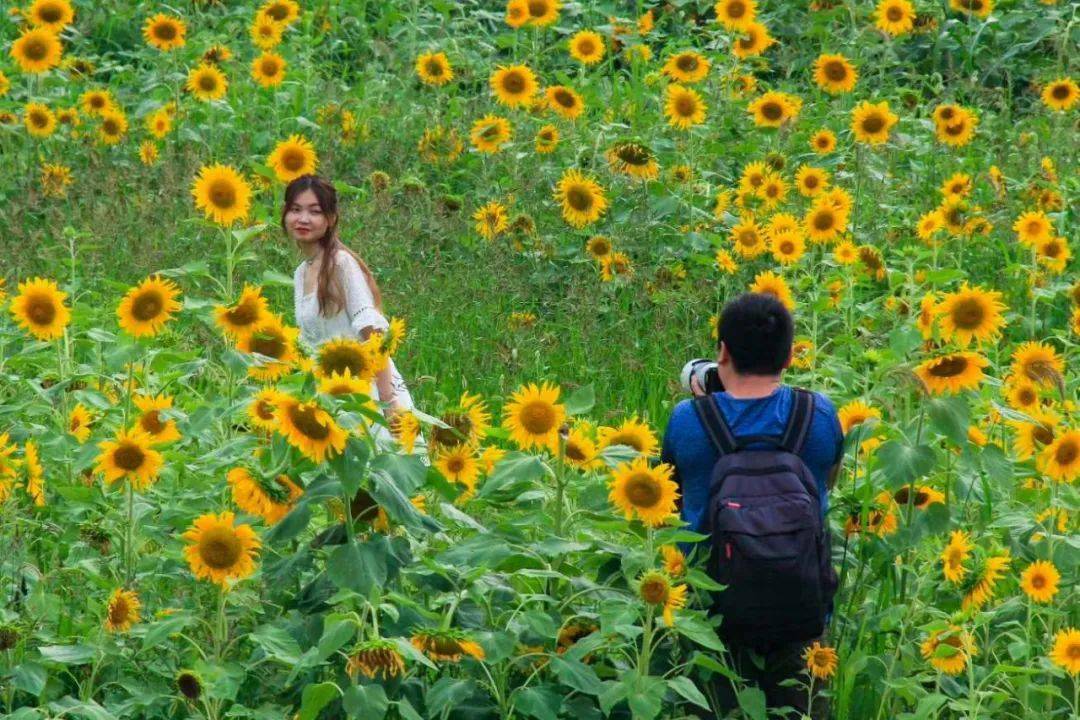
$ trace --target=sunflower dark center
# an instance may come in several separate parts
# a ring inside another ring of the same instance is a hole
[[[48,54],[48,45],[43,41],[36,38],[32,38],[25,43],[23,47],[23,52],[26,57],[33,61],[40,61],[45,59]]]
[[[812,189],[817,187],[820,182],[819,178],[816,175],[810,174],[804,177],[803,183],[804,187]]]
[[[242,556],[242,544],[232,529],[225,527],[214,527],[204,532],[199,540],[198,547],[199,556],[205,564],[215,570],[224,570],[232,568]]]
[[[523,93],[526,85],[524,76],[519,72],[513,71],[508,73],[503,77],[502,82],[503,89],[507,92],[515,95]]]
[[[152,291],[140,294],[133,300],[131,312],[133,316],[140,321],[148,321],[153,319],[160,315],[163,309],[164,301],[160,294]]]
[[[455,447],[461,444],[464,438],[469,438],[474,428],[471,418],[467,414],[449,413],[442,417],[443,422],[450,427],[444,428],[439,427],[433,430],[433,436],[435,444],[451,447]]]
[[[676,100],[674,106],[677,114],[684,118],[692,117],[696,111],[697,106],[692,97],[685,94],[679,96]]]
[[[1053,442],[1054,438],[1054,432],[1052,428],[1046,425],[1038,424],[1032,430],[1032,439],[1037,443],[1043,445],[1047,445]]]
[[[747,12],[747,6],[740,0],[736,0],[727,4],[726,11],[727,17],[731,19],[739,19],[745,16]]]
[[[576,106],[576,100],[573,94],[566,89],[560,88],[553,93],[553,98],[557,103],[565,108],[570,109]]]
[[[639,472],[632,475],[625,484],[625,495],[633,506],[641,508],[650,508],[656,505],[661,499],[661,490],[658,483],[649,473]]]
[[[772,121],[780,120],[784,114],[783,106],[777,102],[766,102],[761,107],[761,111],[763,116]]]
[[[836,82],[840,82],[846,80],[848,75],[846,66],[840,61],[833,60],[825,64],[824,69],[825,76],[831,81]]]
[[[1074,463],[1080,455],[1080,447],[1076,442],[1066,441],[1060,444],[1054,455],[1054,459],[1059,465],[1068,466]]]
[[[159,410],[150,410],[143,414],[140,419],[140,427],[152,435],[159,435],[165,428],[165,424],[161,421]]]
[[[903,19],[904,15],[902,8],[893,4],[892,6],[888,7],[886,11],[886,16],[888,20],[895,23]]]
[[[583,462],[589,458],[583,449],[577,442],[571,441],[565,445],[565,453],[566,457],[576,462]]]
[[[202,73],[198,78],[198,87],[205,92],[212,92],[216,90],[218,86],[218,83],[216,77],[210,73]]]
[[[1045,576],[1039,573],[1035,573],[1030,580],[1031,585],[1034,589],[1039,590],[1043,589],[1047,584],[1047,580]]]
[[[577,44],[577,48],[580,54],[587,56],[594,54],[596,51],[596,46],[594,42],[591,38],[581,38]]]
[[[264,58],[261,63],[261,71],[264,76],[276,76],[280,70],[280,64],[275,58]]]
[[[434,77],[439,77],[443,75],[444,69],[442,62],[435,58],[429,58],[425,64],[426,73]]]
[[[39,128],[45,128],[48,124],[48,116],[40,110],[35,110],[30,115],[31,124]]]
[[[1053,85],[1051,92],[1052,97],[1058,100],[1065,100],[1071,95],[1070,88],[1064,83]]]
[[[935,377],[954,377],[962,374],[968,369],[969,365],[968,360],[962,356],[950,356],[941,359],[933,364],[929,369],[929,374]]]
[[[177,28],[172,22],[163,22],[154,26],[154,34],[159,40],[168,41],[174,40],[177,36]]]
[[[962,120],[954,124],[946,125],[945,130],[946,134],[953,136],[961,135],[966,129],[966,123]]]
[[[341,373],[348,369],[353,376],[361,376],[368,370],[369,363],[360,348],[352,345],[347,345],[329,349],[320,357],[319,365],[326,374]]]
[[[951,314],[953,322],[958,328],[966,330],[974,329],[980,327],[983,323],[986,317],[986,311],[982,304],[976,299],[972,298],[968,298],[960,301],[954,305]]]
[[[528,433],[535,435],[545,435],[554,429],[557,418],[553,407],[545,401],[533,401],[524,405],[519,412],[519,421]]]
[[[543,17],[549,10],[549,4],[547,0],[530,0],[528,3],[529,14],[533,17]]]
[[[288,170],[294,172],[298,171],[304,167],[305,163],[305,155],[299,148],[289,148],[282,154],[281,159],[282,165]]]
[[[236,188],[231,181],[224,179],[220,179],[213,182],[210,186],[208,194],[212,204],[218,208],[223,209],[230,209],[236,204],[237,200]]]
[[[585,212],[591,209],[594,203],[594,199],[590,190],[586,187],[579,185],[574,185],[567,190],[566,195],[567,203],[575,210],[581,212]]]
[[[681,55],[676,59],[676,65],[682,72],[694,72],[699,68],[700,62],[696,56],[689,54]]]
[[[330,428],[319,419],[316,408],[309,405],[294,405],[289,408],[289,416],[292,423],[302,434],[308,438],[316,440],[324,440],[330,436]]]
[[[288,16],[289,12],[288,8],[282,3],[275,3],[266,8],[265,13],[276,21],[281,22]]]
[[[743,247],[752,247],[758,244],[759,240],[758,234],[753,228],[742,229],[737,236],[737,240]]]
[[[89,100],[89,104],[91,108],[96,109],[100,109],[104,107],[106,102],[105,97],[99,94],[95,94],[90,96]]]
[[[447,459],[447,468],[450,473],[455,475],[461,473],[465,467],[465,458],[455,455]]]
[[[642,583],[640,590],[642,598],[649,604],[658,605],[663,604],[667,601],[668,593],[668,587],[666,582],[658,577],[654,579],[649,579]]]
[[[864,131],[870,134],[874,134],[879,132],[884,128],[885,124],[884,118],[877,114],[872,114],[862,120],[862,127]]]
[[[114,625],[121,625],[128,621],[131,610],[126,598],[120,594],[109,606],[108,610],[110,622]]]
[[[38,12],[38,16],[45,24],[52,24],[60,21],[64,18],[63,8],[57,4],[48,4],[39,8]]]
[[[113,453],[113,460],[117,466],[126,471],[132,471],[137,470],[142,467],[146,457],[144,451],[136,445],[130,443],[126,443],[119,446]]]
[[[835,225],[835,218],[830,209],[823,209],[814,214],[812,222],[815,229],[821,231],[826,231],[832,229]]]
[[[250,344],[251,352],[260,354],[271,358],[278,359],[284,355],[286,348],[285,339],[279,334],[275,332],[271,333],[258,333],[252,337]]]
[[[118,121],[112,118],[108,118],[103,121],[102,128],[103,132],[107,135],[120,135],[120,126]]]
[[[225,317],[231,325],[244,327],[250,325],[258,319],[258,313],[255,306],[249,303],[241,303],[225,312]]]
[[[29,300],[26,309],[26,314],[33,323],[37,325],[47,325],[52,323],[55,318],[57,313],[57,309],[51,298],[42,296],[32,296]]]

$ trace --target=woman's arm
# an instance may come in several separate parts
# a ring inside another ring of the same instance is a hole
[[[348,253],[338,252],[338,266],[342,277],[346,298],[346,310],[353,329],[362,340],[367,340],[373,331],[386,332],[389,328],[389,322],[375,306],[374,299],[365,277],[358,264]],[[375,381],[380,400],[390,405],[389,418],[395,412],[399,404],[393,387],[391,370],[388,366],[376,374]]]

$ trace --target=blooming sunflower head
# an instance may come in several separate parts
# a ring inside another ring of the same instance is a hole
[[[39,278],[34,278],[18,284],[18,294],[13,297],[9,309],[17,324],[39,340],[54,340],[62,336],[66,327],[70,321],[70,310],[63,304],[68,294],[60,291],[55,281]]]
[[[106,608],[106,614],[104,622],[105,628],[111,632],[125,632],[140,620],[141,603],[136,592],[117,587],[109,598]]]
[[[121,328],[134,337],[152,337],[160,333],[164,326],[181,307],[179,288],[172,281],[155,275],[146,279],[137,286],[130,289],[117,307],[117,314]]]
[[[188,543],[183,552],[193,573],[197,578],[210,580],[224,587],[232,580],[242,579],[255,571],[255,557],[261,543],[249,524],[234,524],[234,513],[226,511],[219,514],[206,514],[197,518],[183,536]]]
[[[674,512],[678,493],[676,484],[671,480],[672,468],[666,464],[661,464],[651,467],[647,458],[641,456],[628,463],[622,463],[613,470],[609,485],[609,499],[617,508],[623,512],[627,520],[636,517],[648,526],[655,527],[663,525]]]

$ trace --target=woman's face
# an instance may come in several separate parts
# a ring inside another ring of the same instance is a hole
[[[331,218],[324,213],[316,195],[310,189],[299,193],[286,209],[285,226],[288,234],[292,240],[301,243],[311,243],[319,241],[325,234],[331,222]]]

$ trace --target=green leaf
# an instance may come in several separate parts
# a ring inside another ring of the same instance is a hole
[[[667,680],[667,685],[684,698],[700,707],[710,709],[707,699],[690,678],[684,676],[680,676]]]
[[[343,699],[343,707],[349,715],[364,720],[382,720],[385,716],[389,706],[389,702],[382,685],[374,684],[365,686],[357,685],[351,686],[345,693]]]
[[[262,285],[273,285],[292,288],[293,283],[292,277],[277,271],[267,269],[262,272]]]
[[[588,384],[577,389],[566,398],[565,405],[566,414],[573,416],[581,415],[589,412],[595,406],[595,391],[592,384]]]
[[[338,696],[342,692],[334,682],[324,682],[317,684],[309,684],[303,689],[299,720],[315,720],[322,709]]]
[[[676,615],[675,630],[680,634],[701,646],[720,652],[724,651],[725,647],[712,626],[697,615],[689,613],[681,613]]]
[[[45,686],[47,678],[47,671],[42,665],[28,660],[13,668],[11,675],[11,685],[14,689],[21,690],[36,698],[40,695]]]
[[[477,495],[495,502],[514,502],[521,493],[534,488],[536,484],[547,472],[543,463],[535,456],[512,451],[502,458],[489,478],[483,483]]]
[[[91,720],[117,720],[114,715],[93,700],[81,701],[70,696],[66,696],[58,700],[49,703],[49,709],[58,713],[57,717],[62,716],[82,717]]]
[[[514,707],[524,715],[542,720],[557,720],[562,701],[562,695],[548,687],[528,687],[518,692],[514,697]]]
[[[966,401],[962,395],[931,398],[926,401],[928,404],[927,408],[931,426],[961,447],[967,444],[967,432],[970,421],[970,410]]]
[[[95,657],[96,651],[94,647],[86,645],[50,645],[37,648],[43,658],[58,663],[68,665],[79,665],[88,663]]]
[[[317,662],[323,662],[350,640],[355,635],[357,628],[354,618],[350,615],[334,613],[327,616],[324,622],[324,630],[318,645]]]
[[[180,613],[167,616],[161,620],[149,624],[146,633],[143,638],[143,649],[149,649],[157,646],[173,634],[182,631],[195,620],[190,615]]]
[[[365,596],[369,594],[373,586],[383,584],[387,577],[387,563],[386,558],[387,548],[384,538],[381,542],[374,540],[361,544],[348,542],[334,549],[329,556],[327,563],[327,573],[331,580],[340,588],[353,590]]]
[[[916,479],[927,474],[932,470],[935,463],[935,454],[932,448],[926,445],[911,446],[896,440],[890,440],[884,444],[877,450],[878,464],[893,488],[912,483]]]
[[[601,682],[595,671],[589,666],[579,661],[566,659],[554,655],[551,659],[551,665],[554,669],[561,682],[570,687],[581,692],[592,695],[599,695],[603,689]]]
[[[754,687],[746,687],[738,693],[737,698],[740,707],[746,715],[749,720],[767,720],[766,709],[766,698],[764,692],[758,688]]]
[[[351,436],[348,441],[343,452],[330,459],[329,464],[348,496],[353,496],[360,486],[365,473],[370,453],[367,443],[359,437]]]
[[[267,655],[287,665],[293,665],[300,662],[301,650],[296,640],[285,629],[272,625],[263,625],[252,632],[249,636]]]
[[[312,513],[307,502],[300,502],[264,535],[265,542],[269,545],[278,545],[283,544],[295,538],[307,527],[312,517]]]
[[[474,681],[447,677],[441,677],[428,691],[426,697],[428,713],[428,717],[440,717],[447,708],[456,708],[474,692]]]
[[[632,674],[625,681],[633,688],[627,692],[628,704],[635,720],[651,720],[661,713],[665,689],[665,683],[661,678],[649,676],[642,677]]]

